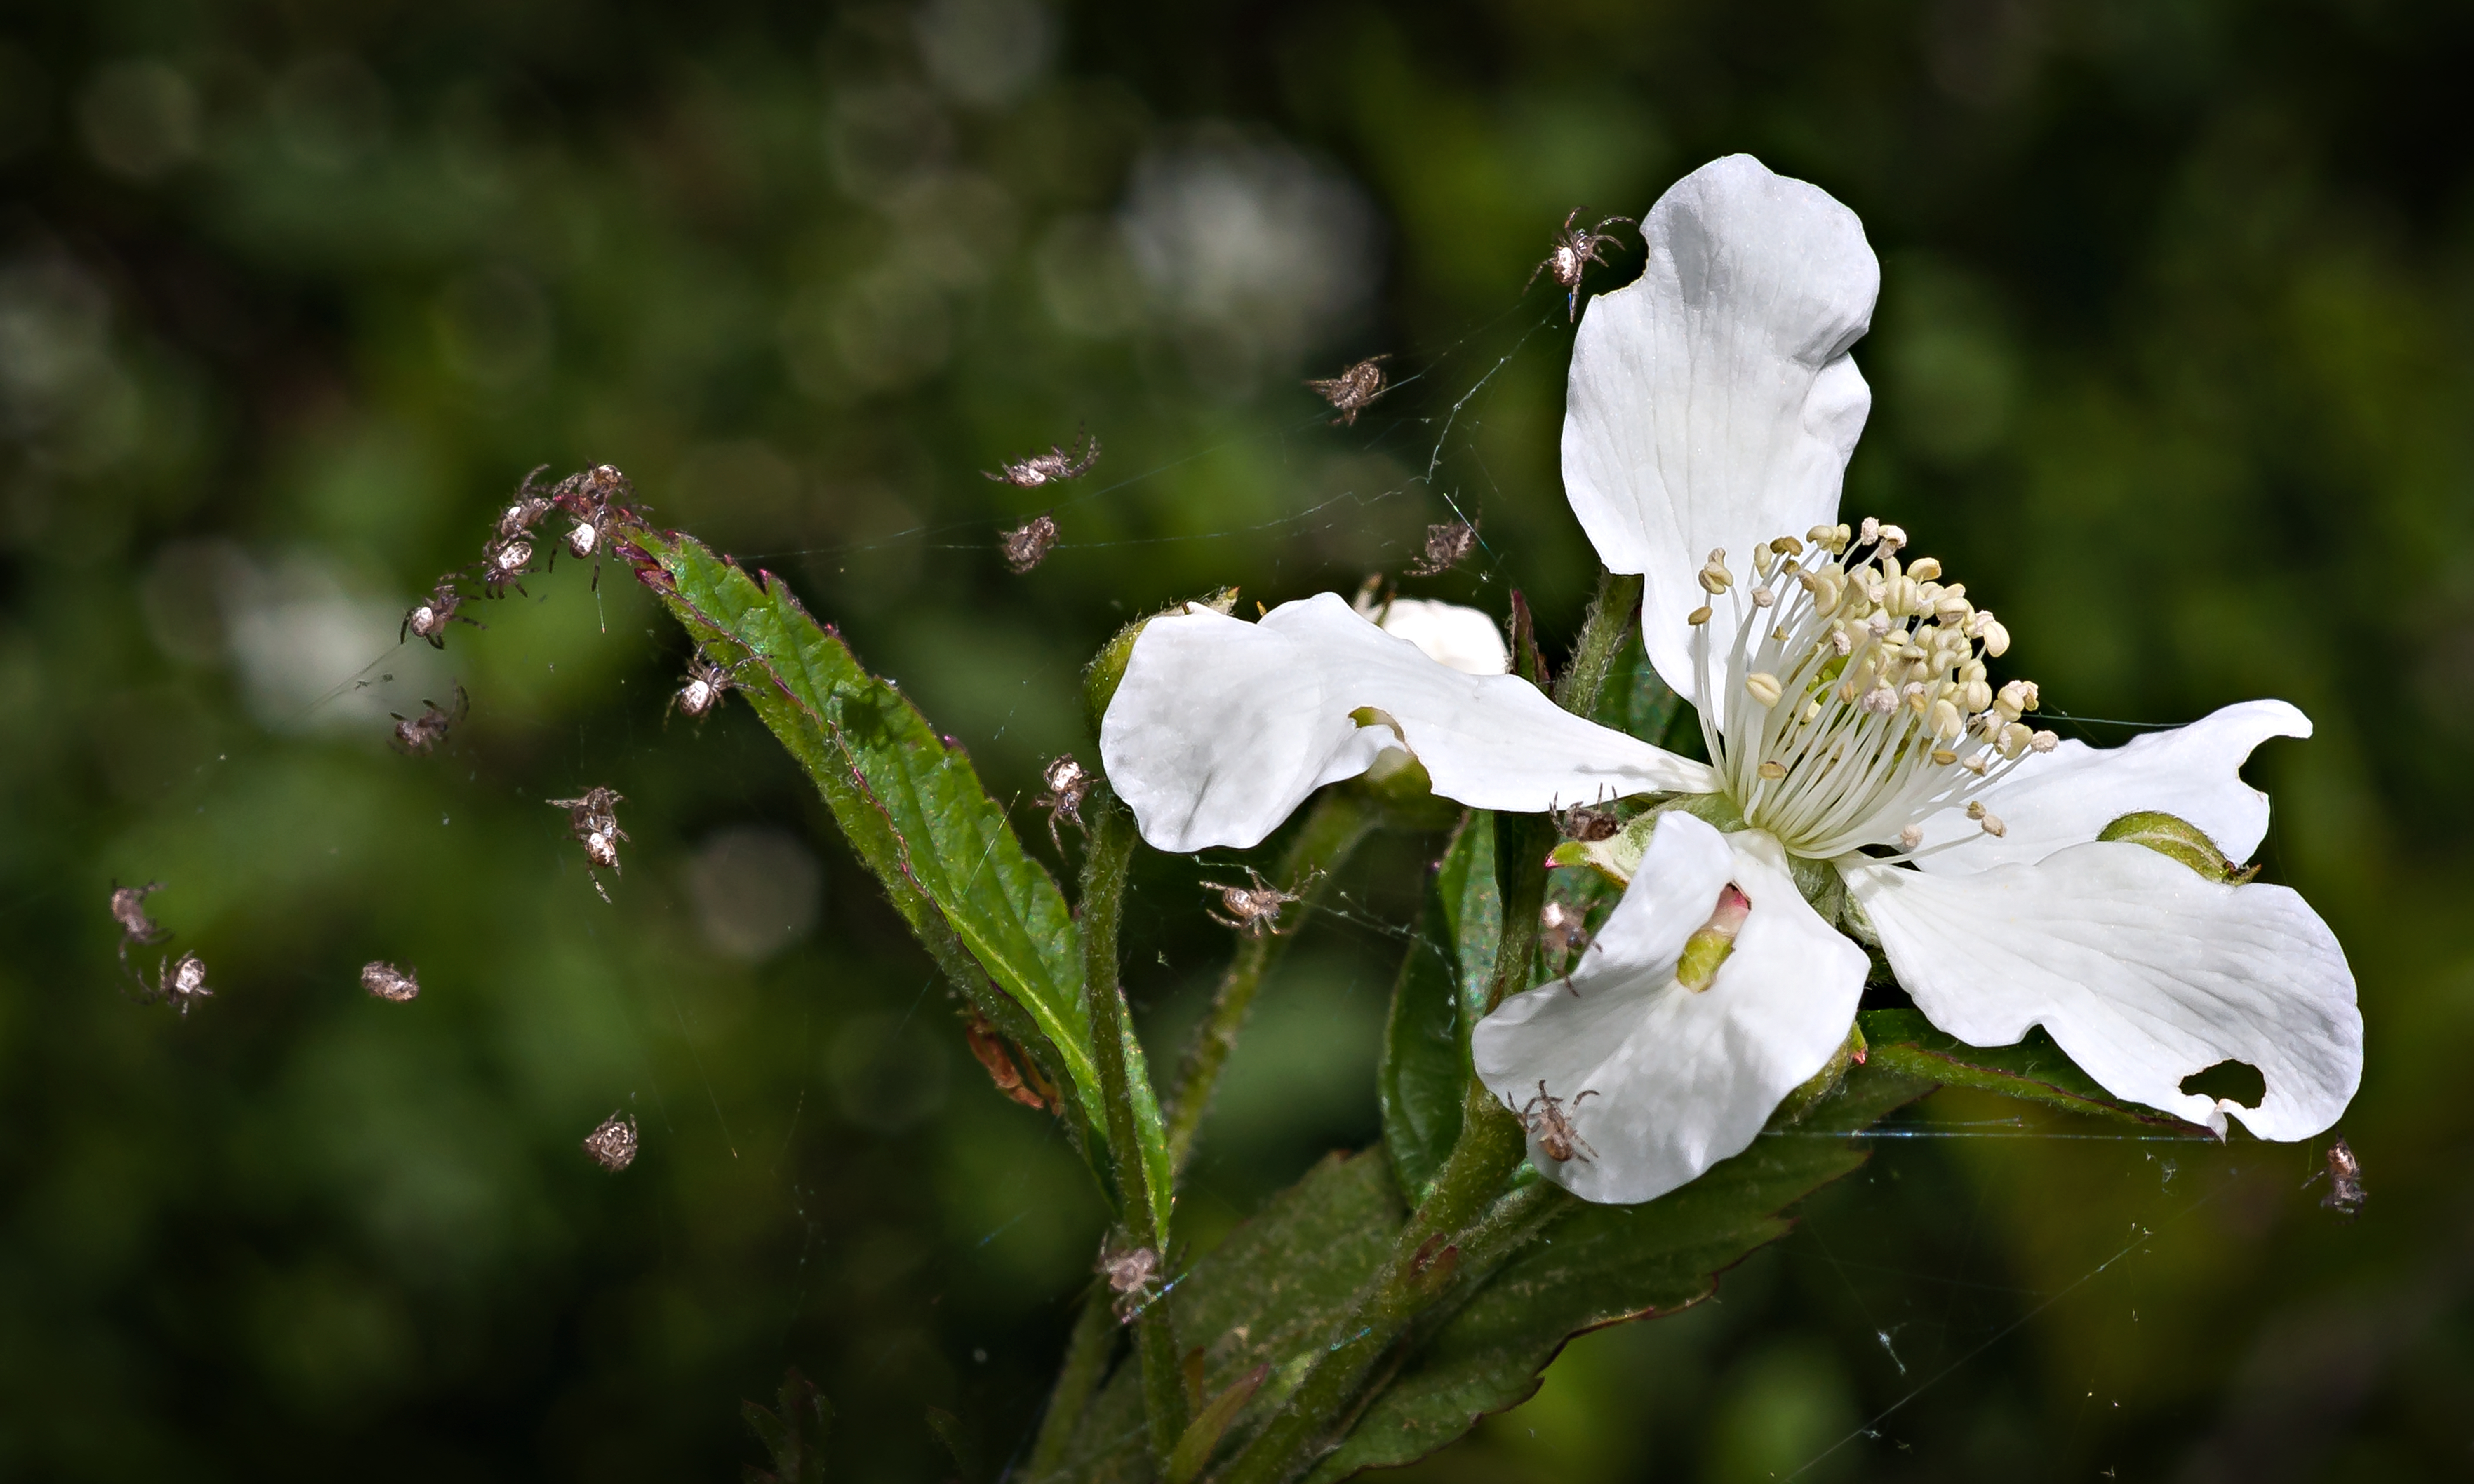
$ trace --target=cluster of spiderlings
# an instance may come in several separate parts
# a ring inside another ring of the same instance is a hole
[[[1774,539],[1753,551],[1754,586],[1741,588],[1721,549],[1697,573],[1705,593],[1734,610],[1732,634],[1710,605],[1691,613],[1705,741],[1749,822],[1773,833],[1794,853],[1824,858],[1862,847],[1893,843],[1912,851],[1923,843],[1919,820],[1942,808],[1963,807],[1986,833],[2002,834],[2004,824],[1972,797],[2024,755],[2052,751],[2058,738],[2021,720],[2039,706],[2035,684],[2018,680],[1994,689],[1984,662],[2006,652],[2010,635],[1991,612],[1973,606],[1962,584],[1943,582],[1940,562],[1928,557],[1901,561],[1906,533],[1868,517],[1856,531],[1841,523]]]

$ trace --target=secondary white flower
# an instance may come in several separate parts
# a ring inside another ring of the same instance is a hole
[[[1786,1093],[1820,1071],[1847,1037],[1866,962],[1797,888],[1835,872],[1920,1008],[1949,1033],[1981,1045],[2012,1042],[2037,1023],[2112,1093],[2223,1130],[2229,1113],[2264,1138],[2303,1138],[2334,1122],[2360,1081],[2361,1023],[2343,953],[2317,916],[2286,888],[2218,882],[2144,845],[2096,839],[2111,820],[2152,809],[2191,822],[2238,861],[2264,836],[2268,805],[2237,770],[2266,736],[2310,734],[2307,719],[2281,701],[2232,706],[2192,727],[2100,752],[2031,728],[2035,686],[1989,677],[2010,635],[1896,527],[1836,523],[1840,481],[1871,397],[1847,350],[1868,326],[1879,269],[1855,215],[1819,190],[1734,156],[1687,176],[1643,220],[1649,260],[1639,282],[1592,301],[1574,347],[1563,459],[1572,506],[1611,569],[1644,576],[1643,643],[1661,677],[1696,705],[1711,764],[1696,764],[1568,715],[1517,678],[1461,676],[1352,617],[1335,595],[1284,606],[1253,625],[1201,610],[1154,621],[1139,638],[1102,730],[1103,759],[1152,844],[1174,850],[1254,845],[1316,786],[1357,775],[1392,747],[1414,753],[1442,795],[1483,808],[1535,810],[1634,793],[1724,795],[1696,811],[1743,826],[1724,834],[1687,813],[1661,814],[1617,909],[1568,977],[1512,998],[1474,1031],[1477,1074],[1515,1107],[1542,1091],[1564,1100],[1589,1152],[1560,1162],[1530,1142],[1540,1170],[1593,1201],[1646,1201],[1745,1147]],[[2257,1066],[2268,1089],[2257,1109],[2180,1090],[2183,1079],[2225,1059]]]
[[[1355,609],[1385,632],[1410,640],[1427,657],[1454,670],[1472,675],[1502,675],[1510,670],[1510,654],[1502,632],[1491,615],[1475,609],[1430,600],[1396,597],[1378,605],[1362,593]]]

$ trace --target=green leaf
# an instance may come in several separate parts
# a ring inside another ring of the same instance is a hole
[[[1184,1433],[1171,1456],[1168,1472],[1168,1484],[1189,1484],[1200,1475],[1222,1436],[1269,1374],[1268,1366],[1259,1366],[1240,1377],[1199,1412]]]
[[[1646,658],[1637,626],[1633,627],[1612,662],[1591,719],[1654,744],[1661,743],[1686,706],[1685,700],[1666,685]]]
[[[1420,1343],[1392,1383],[1374,1398],[1346,1441],[1308,1476],[1312,1484],[1328,1484],[1361,1469],[1412,1462],[1457,1439],[1482,1415],[1514,1406],[1536,1391],[1540,1374],[1570,1336],[1610,1324],[1676,1312],[1714,1292],[1717,1274],[1791,1229],[1784,1209],[1862,1164],[1865,1155],[1846,1138],[1929,1089],[1929,1084],[1891,1072],[1860,1067],[1792,1128],[1773,1125],[1752,1147],[1666,1197],[1637,1206],[1595,1206],[1566,1198],[1551,1222]]]
[[[1453,834],[1425,895],[1416,934],[1395,982],[1377,1083],[1387,1147],[1404,1186],[1420,1197],[1459,1136],[1463,1090],[1472,1073],[1466,1046],[1492,974],[1501,932],[1501,906],[1496,873],[1494,818],[1490,812],[1473,811]]]
[[[1105,1146],[1090,1027],[1083,1008],[1079,932],[1056,882],[1023,849],[1000,806],[988,798],[962,748],[940,736],[893,683],[867,673],[836,633],[816,623],[778,579],[752,576],[690,538],[638,531],[627,538],[645,556],[638,573],[701,648],[736,667],[739,687],[760,718],[809,773],[855,850],[885,885],[895,905],[948,976],[1008,1037],[1032,1048],[1050,1078],[1069,1086],[1087,1148]],[[1133,1079],[1136,1120],[1164,1216],[1171,1183],[1159,1113],[1147,1074]],[[1140,1050],[1128,1039],[1129,1067],[1140,1070]]]
[[[748,1484],[819,1484],[825,1477],[822,1450],[835,1414],[832,1405],[820,1390],[794,1366],[787,1370],[778,1395],[778,1414],[750,1401],[742,1402],[742,1415],[771,1456],[775,1468],[769,1472],[744,1465],[741,1474]]]
[[[1784,1209],[1863,1162],[1848,1137],[1928,1089],[1931,1084],[1869,1065],[1858,1068],[1792,1127],[1780,1121],[1747,1151],[1661,1200],[1633,1207],[1596,1207],[1557,1196],[1542,1233],[1491,1272],[1472,1270],[1452,1304],[1421,1320],[1399,1371],[1370,1401],[1349,1437],[1311,1476],[1333,1481],[1364,1467],[1410,1462],[1461,1436],[1480,1415],[1514,1405],[1536,1390],[1538,1374],[1571,1335],[1600,1326],[1676,1310],[1710,1295],[1719,1272],[1790,1229]],[[1386,1159],[1371,1154],[1327,1160],[1178,1280],[1182,1343],[1204,1347],[1206,1390],[1227,1387],[1259,1366],[1270,1376],[1228,1431],[1232,1449],[1279,1408],[1365,1281],[1387,1257],[1407,1212]],[[1124,1367],[1085,1414],[1065,1466],[1049,1480],[1148,1481],[1136,1382]]]
[[[1935,1029],[1920,1011],[1878,1010],[1860,1013],[1857,1023],[1869,1045],[1868,1064],[1946,1085],[1982,1090],[2110,1119],[2212,1137],[2204,1130],[2165,1113],[2119,1102],[2076,1065],[2041,1028],[2032,1028],[2017,1044],[2000,1047],[1974,1047]]]

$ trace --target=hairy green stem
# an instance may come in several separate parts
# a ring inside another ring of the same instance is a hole
[[[1491,1223],[1487,1219],[1526,1152],[1526,1130],[1519,1119],[1473,1078],[1465,1091],[1461,1134],[1423,1202],[1401,1232],[1383,1266],[1361,1290],[1278,1416],[1249,1443],[1222,1478],[1222,1484],[1283,1484],[1303,1474],[1334,1443],[1362,1404],[1363,1393],[1386,1357],[1421,1312],[1455,1294],[1464,1244],[1484,1237],[1482,1257],[1496,1265],[1510,1256],[1510,1241],[1538,1229],[1519,1222]],[[1542,816],[1497,815],[1495,822],[1498,879],[1502,883],[1503,927],[1494,974],[1484,1002],[1490,1011],[1508,994],[1528,987],[1544,891],[1544,857],[1555,831]]]
[[[1615,574],[1602,567],[1597,591],[1573,649],[1555,686],[1555,700],[1566,709],[1586,717],[1592,714],[1615,657],[1629,632],[1643,590],[1642,576]]]
[[[1268,972],[1286,947],[1286,933],[1244,936],[1203,1019],[1195,1032],[1179,1069],[1175,1097],[1166,1113],[1166,1138],[1174,1169],[1181,1176],[1187,1166],[1219,1079]],[[1273,884],[1300,899],[1290,910],[1313,905],[1327,889],[1332,876],[1377,825],[1380,804],[1354,788],[1323,789],[1287,850]]]
[[[1129,1089],[1129,1073],[1125,1051],[1126,1022],[1119,982],[1118,934],[1124,894],[1135,837],[1131,817],[1104,784],[1094,795],[1079,909],[1084,953],[1084,996],[1121,1208],[1120,1220],[1131,1241],[1166,1258],[1170,1234],[1157,1224]],[[1155,1471],[1161,1472],[1186,1424],[1186,1399],[1178,1364],[1170,1294],[1163,1292],[1142,1307],[1134,1323],[1150,1448]]]
[[[1044,1480],[1060,1471],[1074,1431],[1104,1376],[1119,1326],[1112,1309],[1108,1291],[1103,1286],[1086,1297],[1075,1322],[1053,1395],[1025,1470],[1031,1484]]]

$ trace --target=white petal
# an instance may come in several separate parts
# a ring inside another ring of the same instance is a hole
[[[1431,659],[1455,670],[1473,675],[1501,675],[1510,672],[1510,654],[1501,628],[1490,614],[1473,608],[1422,599],[1395,598],[1380,610],[1379,626],[1384,632],[1408,639]]]
[[[1527,682],[1508,675],[1473,676],[1448,668],[1365,620],[1333,593],[1276,608],[1251,624],[1197,607],[1151,621],[1139,636],[1101,728],[1101,754],[1109,780],[1133,810],[1144,838],[1159,850],[1177,851],[1256,845],[1317,787],[1364,773],[1383,751],[1403,745],[1424,765],[1437,794],[1481,808],[1534,812],[1655,790],[1710,792],[1718,786],[1710,769],[1564,711]],[[1360,727],[1350,714],[1371,706],[1397,724]]]
[[[1622,1204],[1655,1199],[1748,1146],[1785,1095],[1817,1073],[1845,1040],[1860,997],[1866,955],[1826,924],[1797,892],[1776,840],[1757,830],[1723,835],[1698,819],[1673,811],[1662,816],[1625,896],[1570,977],[1512,997],[1474,1029],[1471,1049],[1480,1080],[1516,1109],[1545,1090],[1567,1100],[1565,1110],[1594,1153],[1560,1164],[1545,1156],[1533,1131],[1529,1154],[1541,1172],[1589,1201]],[[1676,964],[1686,939],[1708,920],[1720,889],[1731,879],[1750,898],[1751,911],[1710,988],[1697,993],[1675,982]],[[1599,1094],[1575,1107],[1568,1100],[1591,1089]]]
[[[2269,815],[2268,796],[2242,781],[2238,771],[2254,748],[2268,737],[2310,737],[2313,724],[2298,708],[2284,701],[2263,700],[2229,706],[2192,725],[2140,737],[2118,749],[2096,749],[2076,740],[2063,741],[2051,754],[2025,755],[2000,783],[1977,797],[2006,825],[2006,834],[1996,839],[1954,807],[1923,822],[1927,848],[1952,840],[1965,842],[1919,858],[1919,868],[1937,874],[1964,874],[2009,863],[2033,863],[2063,848],[2094,841],[2104,826],[2124,814],[2151,809],[2173,814],[2201,828],[2233,862],[2247,861],[2265,836]]]
[[[1741,592],[1752,584],[1752,545],[1834,520],[1843,471],[1869,411],[1871,393],[1847,351],[1866,330],[1879,287],[1879,266],[1855,214],[1815,186],[1777,176],[1747,155],[1714,160],[1672,186],[1642,223],[1649,259],[1638,281],[1591,300],[1577,335],[1569,378],[1562,460],[1569,503],[1608,567],[1645,576],[1644,636],[1658,673],[1682,695],[1695,695],[1685,617],[1708,600],[1694,576],[1712,549],[1726,548]]]
[[[1975,1045],[2007,1045],[2040,1023],[2082,1068],[2111,1092],[2223,1131],[2230,1112],[2260,1138],[2306,1138],[2335,1123],[2359,1085],[2364,1041],[2353,976],[2335,936],[2298,895],[2281,886],[2219,884],[2142,845],[2116,842],[2074,846],[2033,865],[2009,865],[1968,876],[1939,876],[1880,865],[1844,868],[1849,884],[1870,917],[1899,980],[1937,1027]],[[2248,1063],[2264,1075],[2268,1093],[2257,1110],[2179,1089],[2182,1079],[2226,1059]]]

